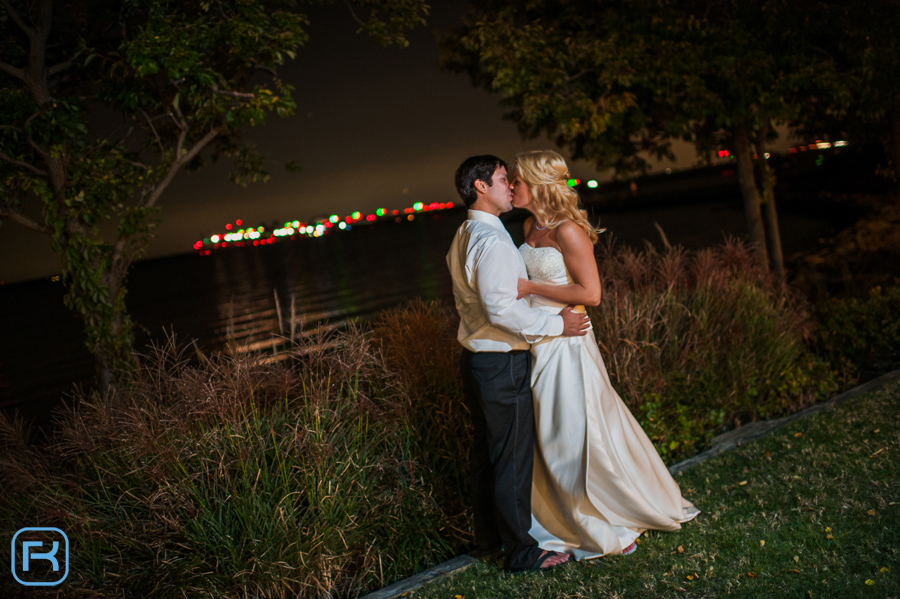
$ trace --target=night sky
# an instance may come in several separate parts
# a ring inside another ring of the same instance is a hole
[[[463,4],[441,2],[432,6],[427,25],[411,32],[408,48],[381,48],[363,34],[356,34],[357,25],[344,4],[309,9],[311,40],[282,71],[284,78],[295,86],[296,114],[286,120],[272,116],[265,126],[248,130],[248,136],[269,159],[270,182],[242,188],[228,182],[229,164],[223,161],[193,173],[181,172],[161,198],[162,220],[147,255],[153,257],[189,252],[195,241],[216,232],[224,232],[224,224],[240,218],[246,227],[286,220],[310,220],[313,216],[409,207],[415,202],[458,201],[452,179],[456,166],[469,155],[491,152],[511,161],[517,152],[528,149],[556,148],[546,139],[522,141],[512,122],[503,120],[498,95],[471,86],[467,77],[438,70],[435,30],[444,31],[463,16]],[[60,270],[47,237],[7,221],[0,228],[0,280],[7,283],[55,274]],[[575,177],[609,179],[609,173],[598,173],[586,162],[571,163]],[[679,146],[680,168],[696,161],[691,146]],[[293,160],[303,169],[300,174],[287,172],[282,164]]]

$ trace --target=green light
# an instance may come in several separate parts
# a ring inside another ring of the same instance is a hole
[[[352,218],[355,220],[361,218],[361,212],[357,211],[352,214]]]
[[[330,222],[334,223],[338,222],[339,218],[337,215],[332,215],[329,220],[330,220]]]
[[[383,216],[386,212],[384,208],[379,208],[376,212],[377,216]]]
[[[416,210],[418,211],[423,209],[424,205],[422,202],[418,202],[413,205],[414,210]]]
[[[295,220],[292,224],[292,228],[299,228],[300,222]]]
[[[592,189],[597,187],[598,185],[597,181],[595,180],[590,180],[587,182],[587,186]]]
[[[568,186],[573,187],[577,184],[576,181],[576,179],[568,179],[567,184]]]

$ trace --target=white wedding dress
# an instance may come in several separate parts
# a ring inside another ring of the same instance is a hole
[[[576,560],[621,553],[646,529],[673,531],[700,512],[686,500],[647,436],[612,387],[592,329],[586,336],[548,338],[532,346],[532,381],[536,423],[531,534],[542,548],[570,553]],[[531,280],[554,285],[573,284],[561,253],[553,247],[535,248],[524,243],[520,248]],[[566,305],[538,296],[530,296],[531,308],[557,314]]]

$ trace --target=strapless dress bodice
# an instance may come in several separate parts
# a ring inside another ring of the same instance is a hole
[[[519,248],[525,263],[529,279],[536,282],[554,285],[573,285],[574,281],[566,267],[562,253],[554,247],[533,247],[524,242]],[[544,311],[557,313],[566,305],[540,296],[530,296],[530,304],[532,308]]]

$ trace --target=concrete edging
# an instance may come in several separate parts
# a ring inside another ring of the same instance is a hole
[[[842,402],[873,390],[895,379],[900,378],[900,370],[895,370],[842,393],[821,403],[815,404],[803,410],[779,419],[753,422],[722,434],[713,439],[711,448],[693,457],[667,468],[673,476],[708,459],[763,437],[791,423],[816,413],[830,409]],[[384,588],[364,596],[360,599],[391,599],[418,588],[444,575],[463,570],[480,560],[465,554],[451,559]]]

